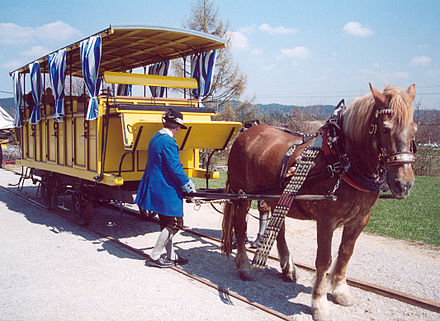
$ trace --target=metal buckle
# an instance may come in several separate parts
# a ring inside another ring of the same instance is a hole
[[[341,163],[342,162],[337,162],[332,165],[327,165],[327,168],[331,176],[332,177],[333,177],[337,174],[338,174],[342,171],[343,167]]]

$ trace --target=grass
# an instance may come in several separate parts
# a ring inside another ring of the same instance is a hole
[[[404,200],[384,199],[380,199],[372,211],[370,222],[365,229],[365,231],[375,234],[394,238],[426,243],[440,247],[440,177],[430,176],[417,176],[415,184],[411,191],[411,195]],[[209,188],[224,188],[226,179],[226,172],[222,171],[218,180],[209,180]],[[205,179],[192,178],[197,188],[206,188]]]
[[[428,176],[417,176],[409,197],[404,200],[384,199],[380,199],[372,211],[370,222],[364,230],[375,234],[387,236],[394,238],[421,242],[438,246],[440,246],[440,177]]]

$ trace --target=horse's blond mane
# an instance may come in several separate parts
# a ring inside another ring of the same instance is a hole
[[[364,139],[368,138],[368,133],[372,119],[372,115],[375,103],[372,93],[366,95],[355,99],[346,110],[344,114],[344,127],[345,135],[352,141],[359,144],[363,142]],[[413,121],[413,113],[412,100],[407,91],[398,87],[388,86],[384,89],[383,94],[388,97],[391,97],[389,106],[386,107],[393,110],[392,121],[397,121],[398,126],[406,126]]]

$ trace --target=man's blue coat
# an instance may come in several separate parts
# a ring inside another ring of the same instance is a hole
[[[148,159],[145,171],[137,191],[136,204],[140,205],[143,209],[167,216],[183,217],[183,190],[187,190],[189,184],[191,190],[194,185],[183,170],[183,166],[180,162],[177,145],[175,139],[167,134],[164,128],[151,138],[148,148]]]

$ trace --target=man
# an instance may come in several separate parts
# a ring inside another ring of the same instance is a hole
[[[177,144],[174,138],[181,128],[188,129],[183,123],[183,115],[170,107],[163,116],[162,120],[164,127],[150,139],[148,150],[148,156],[147,165],[143,176],[138,188],[136,202],[139,206],[146,210],[153,211],[159,215],[161,232],[153,249],[148,263],[152,266],[163,268],[185,264],[188,260],[177,255],[174,251],[172,239],[175,234],[183,227],[183,193],[190,193],[195,191],[195,187],[193,183],[183,171],[183,167],[180,161]],[[161,256],[164,250],[166,250],[166,256]]]

